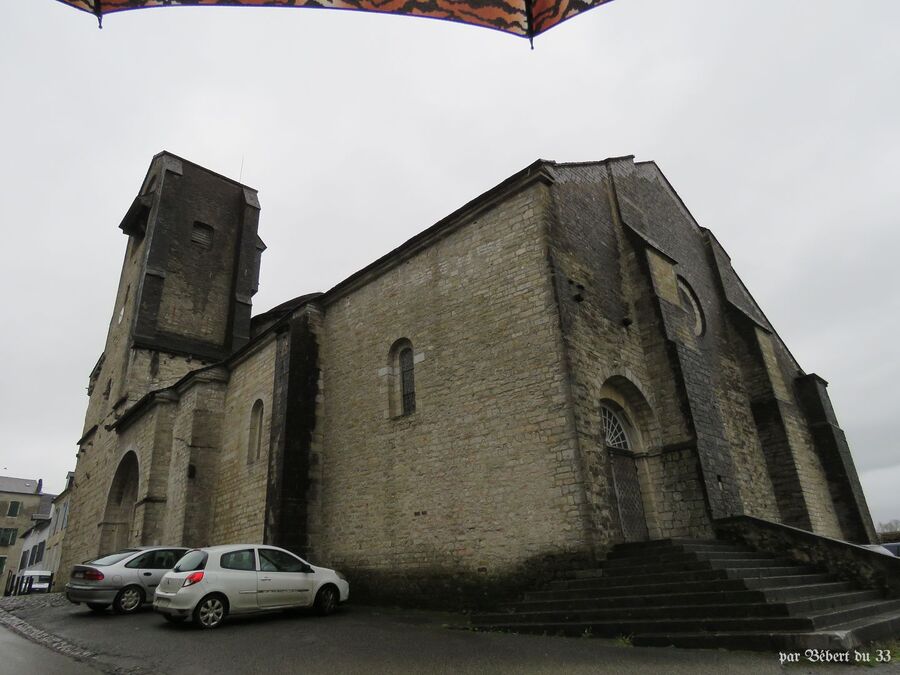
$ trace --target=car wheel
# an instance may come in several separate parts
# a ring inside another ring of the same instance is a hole
[[[109,605],[98,603],[87,603],[88,608],[93,612],[98,613],[104,613]]]
[[[133,613],[139,609],[144,601],[144,593],[138,586],[128,586],[119,591],[113,603],[113,609],[116,614],[128,614]]]
[[[315,604],[315,608],[319,615],[326,616],[331,614],[336,610],[339,600],[338,590],[333,586],[329,585],[320,589],[316,597]]]
[[[168,622],[174,624],[179,624],[184,622],[186,618],[185,616],[173,615],[167,614],[163,614],[163,618]]]
[[[193,619],[196,624],[202,628],[207,629],[217,628],[223,621],[227,615],[228,611],[226,599],[219,595],[209,595],[200,600],[194,610],[193,615]]]

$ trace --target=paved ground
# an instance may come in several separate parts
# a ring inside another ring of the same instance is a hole
[[[133,616],[96,615],[55,595],[0,599],[0,624],[28,634],[39,642],[52,642],[55,650],[80,659],[68,661],[66,670],[35,646],[28,652],[15,637],[0,643],[0,673],[86,673],[86,664],[102,672],[129,675],[167,674],[292,673],[340,675],[393,673],[478,674],[560,674],[635,673],[759,675],[784,672],[777,655],[699,650],[637,648],[609,640],[484,633],[449,627],[466,623],[460,615],[351,606],[326,619],[306,613],[268,615],[230,621],[215,631],[202,631],[189,626],[171,626],[149,610]],[[43,658],[38,667],[17,668],[6,656],[6,643],[18,643],[15,659]],[[787,665],[787,673],[839,672],[840,668],[807,665]]]
[[[0,674],[5,675],[32,673],[64,673],[72,675],[97,675],[98,671],[94,668],[40,645],[5,628],[0,628]]]

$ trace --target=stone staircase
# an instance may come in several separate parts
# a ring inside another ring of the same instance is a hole
[[[900,636],[900,600],[884,599],[879,591],[859,589],[849,582],[837,580],[822,571],[740,545],[716,540],[669,540],[621,544],[612,549],[601,568],[574,572],[545,589],[527,593],[520,601],[499,607],[497,612],[474,615],[471,620],[476,629],[559,635],[608,637],[629,636],[633,645],[772,650],[797,650],[811,648],[846,650],[868,641]]]

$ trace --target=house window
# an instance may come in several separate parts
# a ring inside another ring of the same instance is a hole
[[[0,546],[12,546],[15,542],[18,534],[17,528],[0,528]]]
[[[21,507],[21,502],[17,501],[12,501],[9,503],[7,515],[9,517],[18,517]]]
[[[40,541],[37,547],[37,553],[35,562],[38,563],[42,562],[44,556],[46,541]]]
[[[398,357],[400,374],[402,415],[406,416],[414,413],[416,408],[415,393],[414,368],[414,355],[411,347],[405,347],[400,352]]]
[[[252,463],[259,459],[261,451],[263,428],[263,418],[264,406],[262,400],[257,400],[254,404],[251,411],[250,420],[248,441],[247,464]]]
[[[4,572],[7,559],[7,557],[5,556],[0,556],[0,576]]]

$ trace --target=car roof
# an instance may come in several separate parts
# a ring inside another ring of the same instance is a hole
[[[237,544],[230,544],[210,546],[198,547],[192,550],[201,550],[208,553],[218,553],[241,550],[249,548],[263,548],[281,550],[286,550],[273,545],[254,543],[239,543]]]

